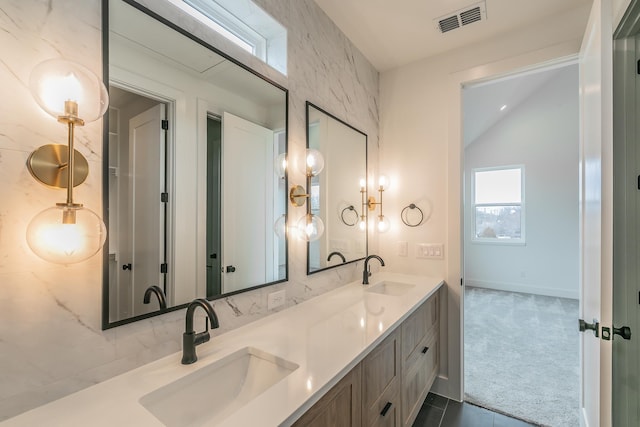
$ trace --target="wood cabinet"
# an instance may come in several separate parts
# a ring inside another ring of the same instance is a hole
[[[439,327],[438,314],[439,303],[438,292],[418,308],[401,326],[402,356],[402,390],[401,394],[402,408],[402,426],[411,426],[415,420],[427,394],[437,374],[439,364],[438,331]]]
[[[360,427],[362,424],[361,418],[362,414],[361,393],[361,365],[359,364],[353,369],[342,379],[299,419],[292,425],[296,427]]]
[[[401,426],[400,390],[401,383],[400,372],[400,331],[396,330],[380,344],[361,362],[362,368],[363,426]]]
[[[411,426],[415,420],[425,398],[438,372],[439,360],[438,336],[439,326],[439,291],[419,307],[396,329],[367,355],[363,360],[299,419],[293,426],[329,427],[339,426],[392,427]]]

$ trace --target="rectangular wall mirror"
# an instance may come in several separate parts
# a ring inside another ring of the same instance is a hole
[[[324,158],[325,166],[323,171],[311,179],[311,188],[307,188],[307,194],[310,194],[311,212],[321,218],[325,226],[324,234],[317,240],[308,243],[307,260],[307,274],[311,274],[341,265],[363,259],[367,254],[367,236],[366,227],[360,227],[361,216],[368,214],[362,211],[362,196],[359,183],[367,178],[367,135],[308,101],[306,105],[307,129],[307,148],[319,150]]]
[[[108,328],[182,307],[195,298],[213,299],[287,280],[287,244],[285,238],[276,234],[274,225],[286,212],[286,176],[277,169],[278,158],[287,152],[287,90],[256,74],[199,39],[134,2],[127,0],[103,0],[105,15],[105,81],[109,82],[110,104],[104,142],[105,218],[108,223],[108,246],[104,259],[103,328]],[[183,14],[181,21],[192,19]]]

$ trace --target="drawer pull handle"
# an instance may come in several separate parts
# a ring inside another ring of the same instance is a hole
[[[385,416],[392,406],[392,404],[391,402],[387,402],[380,414],[383,416]]]
[[[429,349],[429,347],[424,347],[422,350],[422,354],[426,354]]]

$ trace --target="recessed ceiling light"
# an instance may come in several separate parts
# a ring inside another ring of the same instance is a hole
[[[501,108],[500,106],[500,111],[504,111],[507,107],[506,103],[505,106],[504,104]]]

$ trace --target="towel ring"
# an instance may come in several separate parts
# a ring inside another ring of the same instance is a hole
[[[424,219],[424,214],[422,210],[416,205],[412,202],[411,204],[407,206],[402,210],[401,214],[401,218],[404,224],[410,227],[416,227],[421,225]],[[420,219],[417,223],[413,224],[408,221],[407,215],[408,209],[417,209],[420,214]]]
[[[348,226],[355,226],[358,222],[359,215],[353,205],[352,205],[345,207],[341,212],[341,219],[344,224]],[[355,215],[355,221],[353,222],[347,221],[345,218],[345,211],[350,211],[354,213]]]

